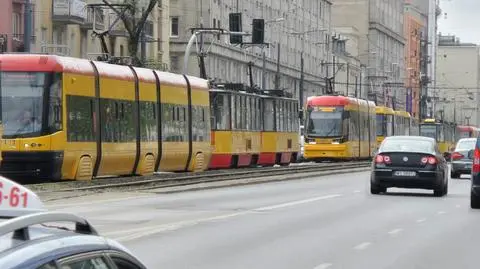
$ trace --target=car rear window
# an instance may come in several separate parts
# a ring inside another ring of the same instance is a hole
[[[456,148],[456,150],[471,150],[475,148],[476,141],[474,140],[468,139],[470,140],[460,140],[457,145]]]
[[[388,151],[403,152],[414,152],[429,153],[434,151],[434,144],[429,141],[423,141],[407,139],[393,139],[389,140],[385,140],[380,149],[380,151],[384,151],[384,152]]]

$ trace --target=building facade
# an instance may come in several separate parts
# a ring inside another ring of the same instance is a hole
[[[355,26],[358,30],[360,36],[359,41],[359,58],[361,63],[366,66],[366,75],[369,98],[377,103],[377,105],[384,105],[399,109],[405,109],[405,90],[402,79],[404,76],[404,46],[405,40],[403,34],[403,11],[404,0],[372,0],[364,1],[336,0],[332,12],[332,24],[336,27],[351,27]]]
[[[35,42],[35,37],[32,33],[28,34],[30,37],[25,36],[25,23],[30,23],[33,28],[33,20],[26,20],[25,14],[29,14],[31,19],[35,14],[35,3],[27,5],[25,0],[4,0],[0,2],[0,52],[21,52],[30,46]],[[27,41],[28,46],[25,45]]]
[[[469,43],[462,43],[459,39],[452,35],[439,35],[439,42],[437,58],[437,71],[435,76],[437,80],[436,86],[437,94],[435,110],[435,116],[451,122],[455,121],[459,124],[465,124],[480,125],[480,119],[478,116],[478,97],[480,85],[480,78],[479,74],[480,66],[480,48],[478,45]]]
[[[406,111],[418,120],[420,119],[421,76],[422,71],[421,66],[421,59],[422,39],[423,33],[426,28],[426,24],[427,16],[423,13],[414,5],[408,1],[405,3],[404,26],[404,33],[406,41],[405,48],[405,75],[406,97]]]
[[[128,57],[128,34],[117,14],[108,7],[88,7],[89,4],[96,4],[100,2],[93,0],[35,0],[36,7],[33,31],[36,38],[35,46],[30,51],[35,52],[42,52],[75,57],[95,59],[104,55],[99,38],[92,35],[94,31],[98,33],[111,30],[106,37],[106,41],[109,54],[118,57]],[[161,1],[161,5],[153,9],[145,25],[145,59],[152,64],[168,63],[168,53],[164,52],[169,49],[165,41],[165,35],[159,38],[159,34],[166,33],[169,25],[160,23],[168,18],[168,1]],[[136,10],[136,16],[140,17],[143,8],[147,6],[149,1],[137,1]],[[112,4],[124,2],[119,0],[110,0]],[[139,44],[139,57],[142,52],[142,46]]]
[[[277,88],[286,89],[296,96],[300,96],[300,84],[302,56],[303,60],[304,79],[303,96],[305,101],[308,96],[323,94],[327,69],[331,72],[329,47],[331,32],[330,20],[332,3],[328,0],[305,0],[301,1],[273,0],[258,1],[254,0],[225,1],[220,0],[178,0],[170,3],[170,23],[171,27],[170,40],[170,49],[172,70],[182,73],[184,68],[184,58],[186,46],[191,34],[190,28],[201,27],[229,29],[229,13],[242,13],[242,31],[247,32],[252,32],[252,19],[265,19],[265,41],[270,46],[262,48],[258,47],[234,45],[230,44],[228,36],[204,36],[203,48],[209,53],[206,59],[206,72],[208,78],[218,82],[249,83],[249,72],[248,63],[253,62],[252,71],[253,81],[255,85],[269,89]],[[188,74],[199,75],[199,69],[197,56],[195,48],[190,55],[186,69]],[[251,37],[243,37],[243,42],[250,42]]]
[[[367,89],[365,86],[365,66],[361,64],[359,57],[359,33],[356,27],[334,27],[334,36],[332,52],[333,52],[333,59],[335,70],[334,90],[338,93],[340,93],[346,96],[354,96],[360,98],[367,98]]]

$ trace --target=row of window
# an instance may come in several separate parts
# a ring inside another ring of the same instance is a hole
[[[162,104],[161,109],[162,115],[157,115],[158,104],[154,102],[150,102],[140,101],[140,113],[139,117],[140,137],[141,141],[150,142],[158,140],[158,117],[161,116],[162,140],[166,142],[188,142],[188,108],[186,105],[168,104]],[[134,142],[136,139],[135,125],[134,101],[107,99],[102,98],[100,101],[101,123],[100,125],[102,129],[101,136],[103,142]],[[68,117],[67,126],[67,140],[76,142],[85,141],[95,141],[96,134],[94,97],[90,97],[67,95],[67,113]],[[210,127],[207,123],[208,113],[208,108],[201,106],[192,106],[192,141],[197,142],[210,140]]]
[[[371,117],[371,116],[368,112],[360,111],[349,111],[345,119],[344,123],[348,129],[344,129],[348,136],[348,140],[372,141],[376,141],[376,134],[375,130],[376,124],[375,118]]]
[[[212,102],[211,113],[212,114],[211,123],[214,129],[219,130],[271,131],[298,132],[299,128],[298,109],[298,103],[296,100],[280,99],[273,99],[262,98],[258,96],[227,93],[212,93],[211,98]]]

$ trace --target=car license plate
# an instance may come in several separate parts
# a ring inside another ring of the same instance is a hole
[[[416,176],[416,172],[414,171],[395,171],[395,176],[413,177]]]

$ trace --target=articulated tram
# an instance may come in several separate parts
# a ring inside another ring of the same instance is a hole
[[[378,146],[382,143],[385,138],[385,137],[392,136],[394,133],[394,120],[395,112],[392,108],[381,106],[377,106],[376,109],[376,120],[377,146]]]
[[[312,160],[316,161],[327,160],[341,160],[364,159],[371,158],[376,147],[376,122],[375,105],[373,102],[360,99],[342,96],[317,96],[308,98],[306,108],[304,156],[305,160]]]
[[[291,98],[265,93],[243,93],[210,88],[208,81],[199,78],[148,69],[53,55],[1,54],[0,79],[4,132],[1,146],[2,158],[0,174],[9,176],[56,180],[60,179],[87,180],[100,176],[135,175],[150,175],[156,171],[200,171],[212,168],[226,168],[253,165],[287,164],[294,160],[298,151],[298,101]]]
[[[394,135],[401,136],[407,135],[407,136],[411,134],[411,128],[410,130],[411,121],[411,117],[409,113],[405,111],[396,110],[394,113],[395,113],[394,118]]]
[[[455,133],[456,125],[453,123],[438,120],[434,119],[425,119],[420,124],[419,129],[420,135],[433,138],[437,141],[440,152],[444,154],[450,152],[455,145],[456,140],[455,137]]]
[[[459,125],[461,126],[457,126],[456,135],[456,139],[458,140],[462,138],[474,138],[478,137],[479,133],[479,129],[477,127],[473,126],[467,126]]]

